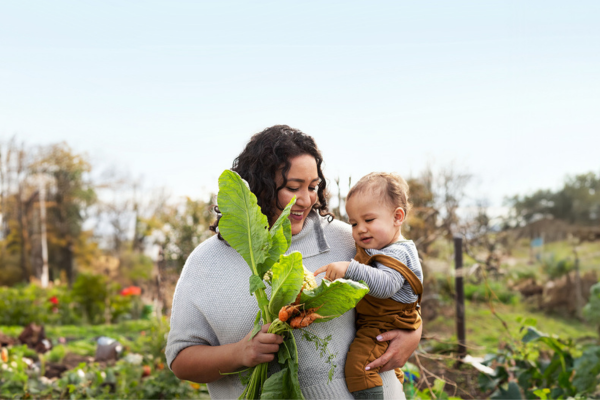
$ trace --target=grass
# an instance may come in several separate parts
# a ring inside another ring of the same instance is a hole
[[[524,325],[535,325],[539,331],[549,334],[555,334],[562,338],[580,339],[586,337],[596,337],[597,333],[593,327],[574,319],[568,319],[547,315],[541,312],[530,311],[522,304],[507,305],[494,303],[495,312],[507,323],[512,338],[519,339],[524,335],[518,331]],[[473,355],[483,355],[498,348],[500,343],[509,339],[509,334],[499,319],[495,317],[487,304],[466,301],[465,305],[467,346],[469,346],[469,353]],[[453,306],[446,306],[444,312],[434,320],[426,323],[425,327],[427,335],[432,335],[444,342],[456,342],[454,311]]]

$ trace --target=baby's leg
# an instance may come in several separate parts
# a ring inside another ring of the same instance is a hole
[[[383,398],[382,380],[378,373],[379,367],[365,372],[365,367],[370,363],[384,354],[388,346],[388,342],[380,342],[375,338],[383,331],[375,328],[360,328],[357,332],[354,340],[351,345],[347,356],[345,368],[346,383],[350,392],[357,398],[365,398],[372,399]]]

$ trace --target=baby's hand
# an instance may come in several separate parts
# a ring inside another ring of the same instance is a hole
[[[315,271],[314,275],[316,276],[324,272],[326,273],[325,279],[328,279],[329,281],[333,281],[337,279],[344,278],[350,262],[334,262],[322,267]]]

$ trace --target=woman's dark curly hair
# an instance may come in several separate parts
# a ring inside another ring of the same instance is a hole
[[[318,199],[312,208],[322,216],[328,215],[329,222],[335,217],[328,211],[327,200],[326,181],[321,168],[323,159],[321,154],[313,138],[298,130],[285,125],[274,125],[254,135],[239,156],[233,162],[232,170],[238,173],[242,178],[248,182],[251,191],[256,195],[258,204],[270,223],[275,218],[276,213],[273,204],[281,211],[286,205],[279,204],[277,193],[287,185],[287,174],[291,166],[290,159],[305,154],[312,155],[316,159],[318,175],[320,182],[317,189]],[[277,172],[282,167],[283,183],[278,187],[275,180]],[[210,227],[211,231],[216,232],[219,220],[221,215],[216,205],[217,219]]]

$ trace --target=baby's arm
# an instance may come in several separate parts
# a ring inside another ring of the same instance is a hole
[[[366,282],[370,289],[369,294],[374,297],[379,298],[390,298],[400,290],[404,282],[404,277],[398,272],[391,268],[385,266],[376,262],[376,268],[360,263],[353,259],[349,264],[344,277],[357,281],[362,280]]]
[[[326,273],[325,278],[331,281],[341,278],[347,278],[357,281],[362,280],[366,282],[370,290],[369,294],[377,298],[389,298],[399,291],[404,282],[403,276],[396,271],[379,263],[376,263],[376,268],[360,263],[353,259],[351,262],[337,262],[331,263],[316,270],[314,274],[316,276],[324,272]]]
[[[326,273],[325,278],[333,282],[335,279],[344,278],[350,262],[343,261],[341,262],[337,262],[331,263],[325,266],[321,267],[314,272],[315,277],[316,276],[324,272]]]

